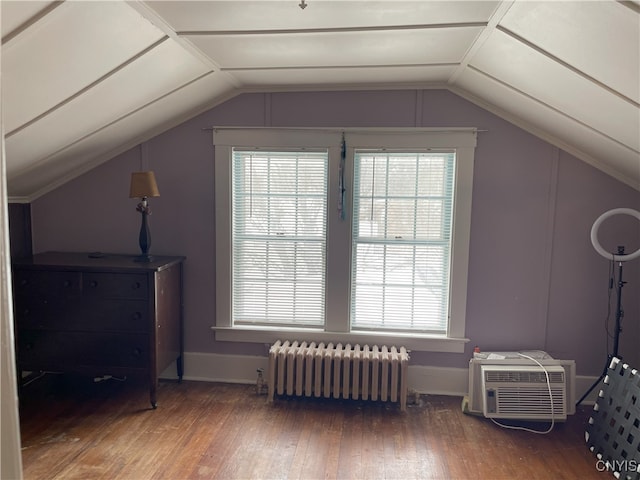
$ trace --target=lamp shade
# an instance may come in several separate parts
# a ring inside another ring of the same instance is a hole
[[[145,171],[141,172],[133,172],[131,176],[130,194],[130,198],[156,197],[160,196],[153,171]]]

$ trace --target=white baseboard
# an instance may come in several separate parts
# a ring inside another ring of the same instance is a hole
[[[410,365],[408,369],[408,388],[420,394],[431,394],[457,396],[463,396],[467,395],[469,380],[469,372],[468,368],[439,367],[433,366]]]
[[[184,359],[184,380],[232,383],[251,384],[256,382],[258,369],[263,369],[266,377],[268,365],[268,358],[259,356],[233,355],[206,353],[185,352]],[[462,368],[410,365],[408,369],[408,388],[420,394],[463,396],[468,394],[469,376],[468,368]],[[597,377],[585,376],[576,376],[576,397],[580,398],[591,386]],[[174,363],[161,374],[162,379],[176,379],[176,368]],[[583,403],[589,405],[595,402],[599,389],[595,388]]]
[[[268,357],[206,353],[184,352],[184,369],[183,380],[248,384],[255,383],[257,378],[257,370],[262,368],[266,375],[268,364]],[[175,363],[167,368],[159,377],[165,379],[177,379],[177,373]]]

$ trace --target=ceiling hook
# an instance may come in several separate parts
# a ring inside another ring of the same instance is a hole
[[[301,0],[301,3],[298,4],[299,7],[304,10],[307,7],[306,0]]]

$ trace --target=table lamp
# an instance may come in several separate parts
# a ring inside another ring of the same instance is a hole
[[[136,209],[141,213],[141,225],[139,237],[139,244],[141,251],[141,255],[135,259],[135,261],[144,262],[150,262],[153,258],[149,255],[149,251],[151,244],[151,236],[147,218],[151,213],[148,201],[148,197],[156,197],[160,196],[153,171],[144,171],[140,172],[133,172],[131,176],[130,194],[130,198],[140,198],[141,200]]]

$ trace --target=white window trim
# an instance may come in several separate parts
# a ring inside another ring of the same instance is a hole
[[[462,353],[468,340],[465,335],[467,287],[474,157],[477,130],[468,128],[433,129],[428,128],[404,129],[373,128],[369,129],[244,128],[221,127],[212,129],[215,148],[215,167],[216,289],[216,321],[213,327],[216,340],[270,344],[279,339],[292,339],[344,343],[403,345],[412,350]],[[345,187],[350,188],[353,178],[353,164],[348,160],[353,158],[354,148],[410,148],[456,149],[456,173],[451,258],[450,315],[447,335],[435,335],[388,332],[349,332],[349,300],[347,295],[341,295],[342,301],[336,302],[332,290],[350,291],[350,252],[343,245],[351,245],[351,190],[345,196],[346,221],[338,217],[338,162],[331,159],[339,159],[341,139],[344,133],[347,145],[347,163],[345,171]],[[329,148],[329,191],[327,228],[331,233],[328,238],[326,323],[324,329],[233,326],[231,315],[231,156],[233,147],[253,148],[258,145],[262,148]]]

